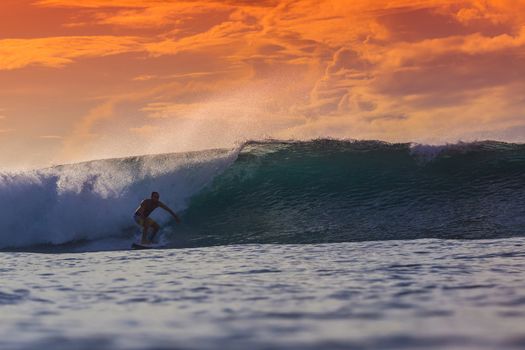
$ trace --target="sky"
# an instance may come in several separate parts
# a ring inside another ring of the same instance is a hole
[[[149,0],[1,0],[0,5],[0,169],[31,168],[93,159],[155,153],[176,152],[233,146],[244,140],[272,138],[305,140],[315,138],[362,139],[436,144],[489,139],[525,143],[525,0],[296,0],[292,1],[262,0],[183,1]]]

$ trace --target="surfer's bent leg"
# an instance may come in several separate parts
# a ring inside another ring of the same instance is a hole
[[[150,218],[146,218],[146,219],[142,221],[144,222],[143,227],[143,232],[142,237],[141,244],[151,244],[157,232],[160,228],[160,227],[155,221]],[[148,234],[148,229],[151,227],[153,230],[151,238],[152,239],[149,239]]]
[[[152,243],[153,239],[160,228],[160,224],[159,226],[155,221],[150,218],[148,218],[142,219],[139,215],[135,215],[135,220],[137,224],[143,228],[141,242],[141,244],[148,244]],[[151,242],[148,238],[148,229],[151,227],[153,230],[152,236],[151,238]]]
[[[152,235],[151,237],[151,241],[153,241],[156,235],[160,228],[160,225],[154,221],[155,220],[150,219],[150,225],[153,229]]]
[[[147,234],[149,226],[150,223],[149,218],[145,218],[147,219],[143,220],[143,231],[142,235],[141,244],[148,244],[150,243],[148,239]]]
[[[141,244],[148,244],[149,242],[147,239],[147,233],[149,226],[149,218],[144,219],[139,216],[140,215],[135,215],[134,218],[137,224],[143,229],[142,233]]]

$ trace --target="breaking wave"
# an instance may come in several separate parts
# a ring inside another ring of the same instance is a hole
[[[183,224],[177,225],[160,209],[154,213],[156,219],[164,223],[161,239],[170,246],[180,247],[252,243],[309,243],[401,239],[435,238],[473,239],[498,238],[525,235],[525,145],[489,141],[436,146],[365,141],[323,140],[308,141],[281,141],[247,142],[237,149],[146,156],[94,161],[16,174],[0,174],[0,217],[2,224],[0,249],[33,249],[38,246],[53,249],[60,247],[71,250],[125,249],[138,229],[133,226],[131,216],[138,203],[153,190],[161,192],[161,200],[182,214]]]

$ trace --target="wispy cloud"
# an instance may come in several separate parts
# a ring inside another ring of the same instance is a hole
[[[57,140],[62,140],[63,138],[63,136],[55,135],[41,135],[38,137],[42,139]]]
[[[77,2],[69,0],[39,0],[34,2],[37,5],[43,6],[58,7],[69,7],[92,8],[119,7],[147,7],[149,2],[149,4],[162,3],[163,1],[136,0],[113,0],[110,2],[103,0],[85,0],[81,2]]]
[[[0,70],[10,70],[24,67],[30,65],[40,65],[50,67],[61,67],[67,64],[72,63],[74,59],[85,57],[100,57],[135,51],[139,50],[139,40],[135,37],[99,36],[73,36],[69,37],[56,37],[29,39],[6,39],[0,40]]]

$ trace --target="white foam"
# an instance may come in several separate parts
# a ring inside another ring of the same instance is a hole
[[[433,145],[414,143],[410,144],[410,151],[412,155],[424,161],[432,161],[437,157],[444,152],[452,151],[456,153],[465,153],[473,150],[478,149],[484,145],[484,141],[476,142],[462,142],[460,141],[455,143],[449,143],[441,145]]]
[[[0,232],[0,248],[26,246],[40,244],[60,244],[78,240],[97,240],[103,238],[129,236],[137,230],[132,219],[132,214],[142,199],[148,197],[152,191],[160,192],[162,201],[176,211],[186,209],[188,199],[201,189],[235,160],[241,147],[233,150],[214,150],[208,151],[101,160],[18,173],[0,174],[0,221],[2,225]],[[157,210],[155,218],[161,221],[169,220],[170,216]]]

